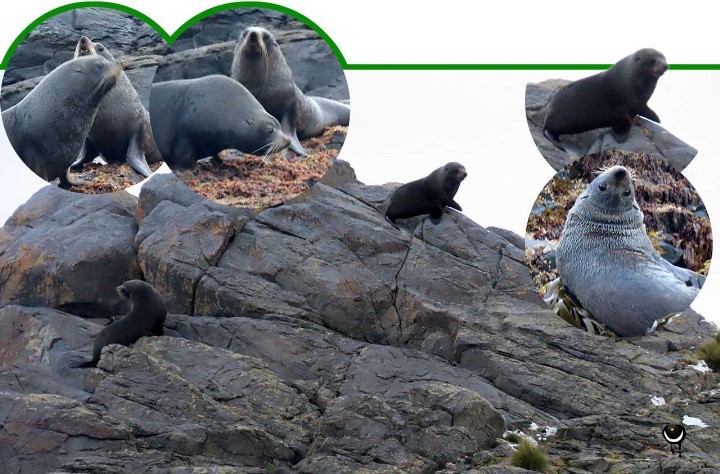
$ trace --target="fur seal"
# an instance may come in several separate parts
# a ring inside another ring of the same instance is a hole
[[[142,104],[138,94],[126,74],[122,72],[115,87],[102,100],[85,145],[85,150],[73,165],[92,160],[95,156],[100,155],[108,162],[126,162],[136,171],[147,178],[152,174],[147,162],[153,163],[163,160],[157,149],[152,133],[149,114]],[[87,36],[82,36],[76,45],[75,58],[90,55],[99,55],[113,62],[114,56],[100,43],[93,43]]]
[[[63,183],[76,185],[87,183],[71,180],[68,175],[69,166],[78,158],[102,100],[116,84],[122,71],[121,65],[114,61],[110,62],[99,55],[74,59],[62,64],[45,76],[35,88],[16,105],[2,112],[3,123],[11,144],[24,163],[44,180],[49,181],[59,177]]]
[[[131,307],[129,313],[101,330],[96,337],[93,347],[93,355],[92,360],[75,365],[73,367],[95,367],[100,359],[102,348],[109,344],[118,344],[127,345],[135,342],[143,336],[161,336],[163,332],[163,326],[167,313],[166,305],[163,299],[152,286],[142,280],[130,280],[117,287],[118,294],[130,301]]]
[[[292,73],[276,40],[268,30],[260,27],[247,27],[241,34],[236,45],[231,70],[231,77],[245,86],[272,116],[281,122],[283,132],[291,138],[290,150],[303,156],[309,155],[298,140],[320,135],[325,128],[337,125],[348,126],[350,116],[350,107],[339,102],[321,97],[305,96],[293,81]]]
[[[704,282],[704,277],[687,269],[673,266],[655,251],[648,237],[643,221],[643,214],[636,201],[631,174],[624,166],[613,166],[597,176],[583,192],[569,212],[560,238],[556,256],[556,266],[560,277],[569,291],[592,317],[621,337],[639,336],[654,331],[659,320],[668,315],[686,310]]]
[[[249,154],[270,154],[286,148],[291,140],[282,132],[279,122],[264,110],[262,106],[243,85],[225,76],[211,75],[195,79],[175,80],[152,84],[150,96],[150,114],[153,133],[159,149],[167,164],[173,169],[193,167],[198,159],[216,155],[224,149],[233,148]]]
[[[386,219],[397,228],[395,220],[408,218],[429,213],[433,223],[437,224],[440,220],[447,205],[462,212],[461,206],[453,199],[458,190],[461,183],[467,176],[466,168],[458,162],[450,162],[434,171],[424,178],[407,183],[394,190],[389,199],[385,215]]]
[[[557,146],[564,150],[563,146],[559,143],[559,135],[580,133],[586,131],[611,126],[617,140],[623,142],[631,128],[634,117],[640,115],[659,123],[659,117],[647,104],[655,89],[658,80],[668,68],[665,57],[659,52],[646,47],[622,59],[603,72],[575,81],[560,88],[550,100],[544,124],[544,135]]]

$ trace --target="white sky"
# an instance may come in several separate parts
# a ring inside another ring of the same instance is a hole
[[[670,64],[693,63],[720,63],[715,8],[711,1],[698,1],[678,9],[678,2],[634,2],[606,0],[593,6],[591,15],[582,1],[516,1],[498,2],[450,1],[420,9],[417,2],[288,0],[281,3],[311,18],[331,36],[350,63],[612,63],[642,47],[653,47],[664,53]],[[369,184],[415,180],[450,160],[464,163],[469,173],[456,198],[471,218],[485,226],[500,226],[523,235],[529,211],[536,196],[554,172],[537,151],[528,131],[524,111],[525,84],[555,77],[574,79],[588,75],[593,71],[347,71],[352,107],[351,126],[340,157],[352,163],[360,180]],[[650,104],[668,130],[700,151],[685,173],[705,201],[711,218],[720,214],[720,162],[716,140],[718,124],[715,111],[720,109],[720,71],[669,71],[661,78]],[[17,159],[3,132],[0,136],[0,224],[43,183]],[[124,4],[142,11],[171,32],[195,14],[222,2],[202,0],[166,3],[123,0]],[[0,51],[4,53],[26,24],[64,2],[41,0],[14,5],[4,16],[5,27],[0,29]],[[707,283],[692,306],[709,319],[720,323],[720,273],[711,271]]]

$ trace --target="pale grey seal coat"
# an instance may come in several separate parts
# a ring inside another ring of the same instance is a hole
[[[704,277],[687,269],[674,266],[661,257],[654,249],[647,235],[642,212],[637,204],[630,173],[623,166],[613,166],[595,178],[580,196],[568,214],[560,239],[556,256],[557,271],[565,285],[583,307],[598,321],[621,337],[644,335],[654,330],[658,320],[672,313],[684,311],[694,299],[703,283]]]
[[[245,86],[263,106],[267,112],[274,116],[281,123],[283,132],[291,138],[290,150],[307,157],[307,152],[301,145],[299,140],[320,135],[325,128],[337,125],[348,126],[350,116],[350,107],[337,101],[321,97],[305,96],[293,81],[292,73],[276,40],[268,30],[260,27],[247,27],[241,34],[236,45],[230,76]]]

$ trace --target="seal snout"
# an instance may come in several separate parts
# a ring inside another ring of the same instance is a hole
[[[616,184],[618,185],[622,183],[628,176],[628,172],[626,168],[622,167],[616,167],[618,168],[613,171],[612,177],[613,176]]]

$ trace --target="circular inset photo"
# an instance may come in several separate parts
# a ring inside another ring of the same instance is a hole
[[[697,154],[697,150],[673,135],[660,125],[661,118],[667,111],[651,108],[653,94],[657,89],[662,94],[664,76],[673,74],[663,54],[653,48],[643,48],[619,60],[605,71],[580,77],[574,81],[554,78],[527,84],[525,97],[526,117],[533,140],[546,161],[557,171],[580,157],[608,150],[625,150],[659,156],[679,170],[683,170]]]
[[[645,154],[614,150],[584,157],[563,169],[543,188],[532,209],[526,229],[526,253],[534,281],[543,297],[556,313],[570,323],[589,332],[620,337],[630,337],[644,335],[666,324],[677,314],[687,309],[702,287],[710,265],[712,253],[712,232],[707,212],[701,198],[689,182],[677,171],[661,159]]]
[[[122,190],[139,182],[150,175],[162,165],[162,158],[153,139],[148,109],[150,89],[157,65],[166,48],[166,42],[150,25],[126,12],[105,8],[79,8],[58,14],[42,22],[26,36],[13,52],[0,89],[0,104],[4,129],[16,153],[33,172],[42,178],[72,191],[93,194]]]
[[[262,208],[281,203],[305,191],[322,177],[334,162],[344,141],[350,116],[348,87],[340,61],[319,30],[286,13],[260,8],[238,8],[215,13],[200,20],[181,33],[159,64],[150,95],[150,114],[153,133],[163,159],[182,181],[198,194],[222,204],[252,208]]]

